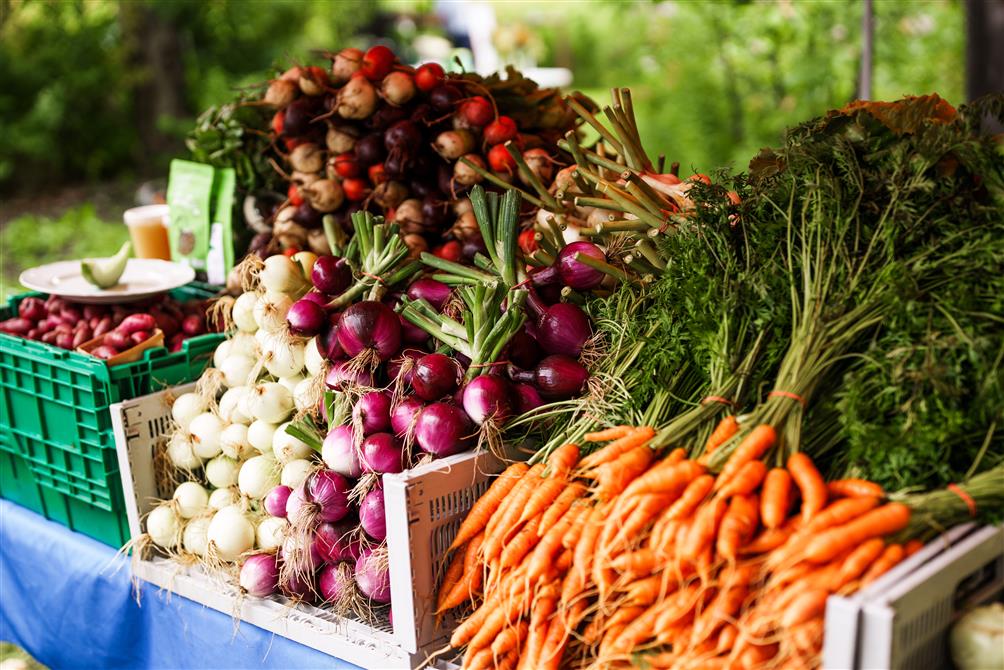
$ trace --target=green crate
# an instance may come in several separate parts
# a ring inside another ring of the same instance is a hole
[[[223,336],[211,333],[186,340],[178,352],[170,353],[164,348],[149,349],[142,360],[110,368],[98,359],[38,342],[0,334],[0,452],[0,495],[107,544],[120,547],[129,537],[109,410],[109,405],[198,378]],[[171,293],[178,300],[209,297],[216,292],[204,287],[188,285]],[[0,309],[0,319],[7,318],[24,296],[13,297],[6,309]]]

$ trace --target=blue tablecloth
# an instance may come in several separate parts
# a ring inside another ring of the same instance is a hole
[[[5,500],[0,500],[0,640],[14,642],[53,670],[95,668],[240,668],[353,669],[358,667],[245,623],[235,633],[233,618],[178,596],[171,596],[143,583],[141,606],[137,604],[125,558],[114,559],[114,550]]]

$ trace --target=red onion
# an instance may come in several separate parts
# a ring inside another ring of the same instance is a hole
[[[521,368],[527,369],[535,367],[543,355],[539,345],[524,326],[520,328],[510,340],[508,347],[508,354],[506,357],[517,366]]]
[[[373,391],[363,395],[356,403],[353,409],[353,418],[361,422],[363,435],[369,435],[389,430],[391,426],[390,420],[391,398],[390,393],[385,391]]]
[[[286,509],[287,501],[292,491],[290,487],[283,485],[278,485],[271,490],[266,496],[264,500],[264,507],[267,513],[272,516],[282,518],[286,518]]]
[[[587,315],[574,303],[557,303],[547,306],[531,291],[528,297],[528,304],[536,316],[535,333],[536,340],[547,353],[577,356],[592,333]]]
[[[417,414],[424,408],[424,404],[416,397],[411,396],[403,399],[394,406],[391,412],[391,428],[398,437],[404,438],[413,426]]]
[[[551,355],[542,360],[534,371],[521,371],[511,372],[510,376],[516,381],[533,384],[540,391],[541,395],[547,398],[558,399],[568,398],[580,392],[583,388],[588,377],[588,371],[576,360],[568,356],[560,355]]]
[[[325,383],[328,388],[334,390],[345,390],[346,387],[353,385],[367,387],[372,387],[374,383],[373,373],[353,368],[348,361],[338,361],[333,363],[325,378]]]
[[[443,354],[433,353],[422,356],[416,361],[411,380],[412,387],[419,398],[428,401],[435,401],[450,393],[458,386],[461,376],[461,369],[455,360]]]
[[[282,591],[287,595],[305,603],[309,603],[313,602],[316,596],[316,592],[313,582],[313,575],[305,575],[295,571],[289,575],[282,587]]]
[[[606,257],[603,251],[591,242],[580,240],[566,245],[558,254],[555,264],[562,283],[566,286],[576,290],[588,290],[600,285],[605,277],[604,273],[575,259],[576,253],[606,262]]]
[[[332,362],[344,359],[345,355],[337,339],[338,327],[341,317],[341,312],[336,312],[328,314],[328,327],[322,336],[317,338],[317,346],[319,351],[323,357]]]
[[[353,569],[351,565],[345,562],[327,564],[321,569],[318,575],[318,589],[321,599],[327,603],[339,603],[350,597],[354,588]]]
[[[351,426],[344,425],[332,428],[323,441],[321,454],[322,460],[329,469],[343,476],[351,478],[358,478],[362,472]]]
[[[334,522],[343,518],[348,514],[349,508],[348,493],[351,487],[343,476],[331,470],[322,470],[309,476],[306,481],[294,490],[287,500],[286,508],[287,518],[295,524],[299,516],[308,508],[315,506],[320,520]]]
[[[360,590],[364,595],[377,602],[384,603],[389,603],[391,599],[389,572],[387,566],[386,552],[378,552],[371,549],[364,549],[355,565],[355,579]]]
[[[305,493],[305,489],[302,484],[293,490],[287,497],[285,509],[285,517],[291,521],[297,519],[304,508],[306,504]]]
[[[452,295],[452,289],[446,284],[430,278],[423,277],[416,280],[409,286],[406,293],[409,298],[413,300],[424,299],[430,303],[436,311],[441,311]]]
[[[302,300],[308,300],[314,302],[323,307],[329,302],[330,298],[324,294],[314,290],[312,290],[303,296]],[[327,323],[327,318],[325,320]]]
[[[278,557],[273,554],[256,554],[247,558],[241,567],[239,581],[242,591],[250,595],[258,597],[264,597],[274,594],[278,588],[279,576]]]
[[[361,447],[361,464],[364,471],[378,474],[402,472],[403,468],[403,456],[400,443],[394,435],[384,432],[367,436],[363,441]]]
[[[358,558],[360,548],[357,540],[352,539],[355,523],[344,521],[337,524],[327,523],[321,523],[315,532],[316,542],[321,558],[326,562],[333,563],[338,561],[351,560]]]
[[[347,355],[353,357],[367,351],[372,351],[382,361],[386,361],[400,349],[401,339],[400,323],[395,312],[385,304],[375,301],[364,301],[351,305],[342,315],[338,330],[338,340]]]
[[[366,534],[379,543],[386,538],[386,521],[383,489],[374,488],[365,495],[359,506],[359,515],[360,525]]]
[[[481,375],[468,382],[463,392],[463,407],[467,414],[476,424],[480,425],[488,421],[501,425],[512,416],[512,404],[511,389],[509,383],[500,377],[493,375]]]
[[[310,534],[308,544],[301,546],[297,543],[297,539],[293,537],[285,538],[279,552],[279,556],[286,565],[295,566],[295,572],[306,573],[313,573],[324,561],[320,544],[316,534]]]
[[[513,386],[513,394],[515,398],[515,403],[517,414],[524,414],[542,406],[544,402],[536,388],[530,384],[518,383]]]
[[[410,385],[413,378],[414,368],[414,364],[417,360],[426,355],[426,352],[415,348],[410,348],[403,351],[400,357],[392,359],[387,365],[387,377],[392,383],[397,381],[400,376],[403,384]]]
[[[287,313],[286,319],[290,332],[296,335],[307,337],[312,337],[320,333],[327,323],[327,315],[323,307],[314,300],[305,297],[299,300],[291,306]]]
[[[405,343],[421,345],[427,342],[429,338],[429,334],[425,331],[398,314],[402,335],[402,339]]]
[[[467,439],[471,432],[469,420],[465,412],[454,405],[438,402],[425,407],[419,414],[415,424],[414,434],[420,448],[424,451],[438,457],[448,456],[463,451]]]
[[[316,260],[311,271],[311,280],[316,289],[322,293],[337,296],[346,290],[352,283],[351,269],[345,259],[332,256],[321,256]]]

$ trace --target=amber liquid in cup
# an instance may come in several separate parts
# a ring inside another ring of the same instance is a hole
[[[129,209],[124,214],[124,220],[129,230],[133,248],[134,257],[144,259],[154,259],[171,260],[170,248],[168,234],[168,213],[169,209],[167,205],[151,205]]]

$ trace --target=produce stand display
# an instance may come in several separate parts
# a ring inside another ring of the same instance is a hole
[[[1004,109],[1000,95],[956,110],[934,94],[887,103],[857,102],[791,129],[780,147],[760,151],[746,172],[685,175],[648,154],[636,126],[631,91],[614,88],[609,105],[538,87],[511,68],[505,77],[450,74],[431,64],[412,69],[381,46],[333,53],[327,66],[295,66],[200,119],[191,147],[220,170],[235,168],[253,241],[209,311],[225,331],[152,349],[138,362],[118,366],[19,337],[30,325],[14,317],[0,324],[1,401],[2,495],[116,546],[123,545],[134,578],[248,624],[365,668],[566,668],[906,668],[947,664],[949,627],[967,611],[1000,601],[1004,586],[1004,442],[999,311],[1004,290],[1004,154],[979,123]],[[172,215],[172,245],[195,250],[186,216]],[[974,631],[955,628],[951,657],[963,670],[976,666],[959,640]],[[206,153],[225,131],[228,149]],[[177,174],[213,171],[187,163]]]

